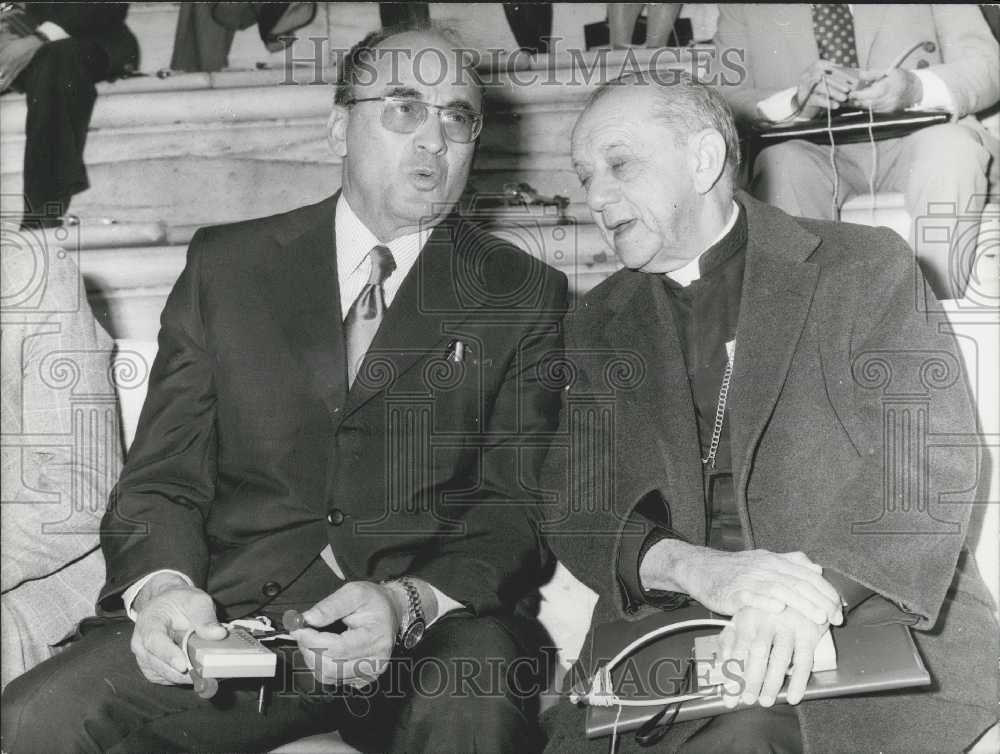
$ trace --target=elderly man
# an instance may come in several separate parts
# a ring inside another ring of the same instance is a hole
[[[662,743],[666,749],[689,752],[798,751],[942,751],[965,746],[996,719],[992,687],[979,678],[997,650],[990,596],[963,546],[977,470],[976,440],[974,415],[955,343],[938,329],[941,320],[913,306],[923,282],[904,243],[890,231],[792,218],[733,189],[740,151],[730,110],[716,92],[684,78],[674,83],[631,75],[597,91],[572,131],[572,157],[595,221],[625,267],[592,291],[566,322],[566,384],[561,433],[546,462],[542,488],[559,502],[542,506],[542,528],[557,556],[600,596],[593,622],[641,619],[651,606],[668,609],[692,600],[732,620],[721,636],[724,659],[744,662],[742,693],[725,696],[732,711],[712,719],[675,724]],[[911,624],[936,685],[927,690],[799,703],[810,674],[814,648],[829,624],[887,619]],[[905,468],[885,462],[884,411],[892,394],[923,402],[926,431],[901,448],[921,460]],[[584,713],[565,703],[548,714],[549,746],[554,751],[584,750]],[[581,655],[580,675],[593,672],[588,642]],[[927,452],[928,432],[954,438]],[[789,705],[774,705],[787,673]],[[894,381],[885,392],[878,389],[877,374]]]
[[[957,122],[928,127],[904,137],[837,146],[832,165],[829,145],[793,140],[765,149],[754,162],[751,190],[754,196],[796,216],[835,220],[844,199],[872,190],[901,192],[913,224],[909,239],[936,294],[943,299],[963,296],[976,250],[977,220],[987,196],[987,166],[997,145],[974,116],[1000,100],[1000,51],[978,7],[973,4],[837,4],[721,4],[717,40],[721,48],[741,51],[746,74],[739,86],[723,89],[739,116],[786,124],[796,117],[812,118],[850,108],[890,114],[911,108],[948,110]],[[946,219],[938,224],[951,233],[917,233],[917,221],[931,213],[945,211]]]
[[[480,85],[451,39],[439,31],[410,31],[373,34],[352,51],[342,69],[328,135],[343,163],[342,192],[320,203],[268,218],[200,230],[190,244],[188,263],[167,301],[147,400],[126,466],[103,523],[102,538],[109,574],[99,604],[106,617],[63,655],[12,683],[3,699],[4,751],[257,751],[334,727],[376,749],[400,751],[508,751],[537,742],[533,717],[513,660],[528,650],[510,615],[539,561],[537,538],[522,507],[534,500],[544,445],[538,437],[556,427],[559,394],[536,379],[536,362],[561,344],[557,326],[566,308],[566,278],[517,249],[485,235],[452,212],[465,186],[482,122]],[[211,703],[193,693],[181,639],[193,629],[204,640],[225,637],[224,621],[263,614],[279,622],[287,609],[303,610],[291,647],[280,656],[278,676],[259,697],[257,681],[224,681]]]

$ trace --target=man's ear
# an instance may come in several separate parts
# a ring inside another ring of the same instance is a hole
[[[713,188],[724,172],[726,163],[726,146],[724,138],[716,129],[706,128],[692,135],[688,142],[693,184],[696,190],[701,194],[706,194]]]
[[[327,126],[327,135],[328,141],[334,154],[341,158],[345,157],[347,153],[347,128],[349,116],[349,109],[339,104],[335,104],[328,119]]]

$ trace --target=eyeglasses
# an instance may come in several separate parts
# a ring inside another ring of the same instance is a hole
[[[381,116],[381,125],[389,131],[406,134],[415,132],[426,121],[429,109],[434,109],[443,127],[446,137],[451,141],[459,143],[470,143],[476,140],[482,129],[483,115],[465,109],[435,105],[410,98],[394,96],[383,96],[350,100],[345,104],[352,105],[365,102],[382,101],[383,105]]]

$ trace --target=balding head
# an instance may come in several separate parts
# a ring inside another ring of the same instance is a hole
[[[688,73],[672,71],[666,82],[663,72],[630,72],[603,84],[592,94],[584,108],[584,113],[603,99],[617,92],[622,100],[635,104],[640,100],[648,104],[650,111],[680,139],[706,128],[711,128],[719,132],[725,142],[727,173],[734,180],[740,168],[741,155],[739,139],[732,110],[722,96],[713,88],[695,81]]]
[[[653,272],[675,270],[705,249],[704,243],[721,230],[732,206],[735,173],[739,163],[739,146],[729,109],[716,93],[688,79],[670,85],[649,74],[627,76],[603,86],[592,96],[572,133],[572,161],[587,195],[587,204],[606,241],[628,268]]]

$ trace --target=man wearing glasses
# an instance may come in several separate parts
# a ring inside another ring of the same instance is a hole
[[[353,49],[341,68],[328,139],[342,162],[342,191],[323,202],[269,218],[199,230],[190,244],[187,264],[164,309],[158,352],[135,442],[102,526],[109,575],[98,605],[102,615],[76,644],[8,687],[4,707],[4,751],[74,751],[261,750],[332,728],[381,751],[506,751],[538,748],[530,690],[514,659],[534,651],[510,615],[540,565],[535,535],[521,506],[533,504],[546,434],[557,424],[559,395],[538,379],[540,360],[562,346],[558,323],[566,308],[566,277],[471,226],[453,212],[466,183],[483,120],[481,85],[452,42],[441,31],[425,30],[373,34]],[[221,639],[227,631],[219,622],[264,614],[279,624],[289,609],[298,611],[275,677],[261,693],[257,679],[223,681],[211,702],[193,693],[183,638]]]

